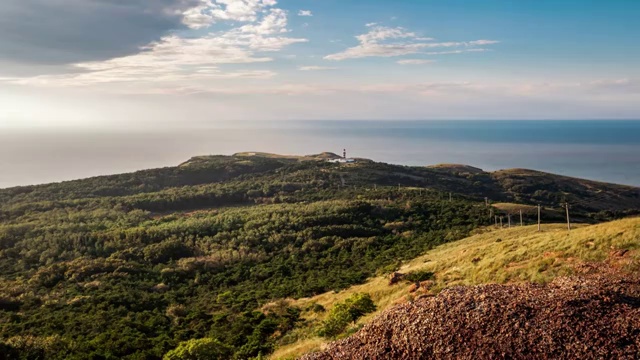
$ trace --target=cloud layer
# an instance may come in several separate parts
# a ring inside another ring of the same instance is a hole
[[[214,78],[267,78],[276,75],[272,70],[249,70],[222,72],[218,66],[222,64],[243,64],[271,62],[273,58],[263,54],[279,51],[290,45],[308,40],[287,36],[287,14],[284,10],[270,7],[276,3],[270,0],[218,0],[219,5],[206,1],[191,9],[205,13],[201,7],[206,5],[208,14],[216,19],[246,21],[244,25],[194,38],[186,38],[175,35],[169,35],[138,49],[138,53],[106,60],[74,63],[70,66],[72,71],[62,74],[37,76],[21,78],[5,78],[4,81],[16,84],[46,86],[81,86],[119,82],[141,83],[146,82],[183,82],[191,80],[201,81]],[[196,19],[188,10],[185,19],[193,25],[207,23],[202,19]]]
[[[140,47],[159,40],[169,32],[183,27],[183,13],[199,4],[199,0],[52,0],[3,0],[0,10],[0,61],[37,64],[65,64],[85,61],[102,60],[137,53]]]
[[[46,99],[60,95],[81,103],[86,95],[100,99],[88,108],[100,108],[103,98],[147,99],[149,107],[162,106],[165,101],[190,102],[205,110],[216,100],[224,106],[215,110],[222,115],[234,102],[243,113],[249,106],[261,115],[274,108],[272,118],[303,105],[312,116],[342,118],[358,107],[378,116],[376,107],[385,106],[400,112],[413,106],[415,113],[433,117],[435,108],[441,107],[441,114],[457,111],[470,114],[493,114],[510,107],[514,113],[523,109],[534,114],[547,104],[557,110],[577,113],[575,104],[589,103],[594,114],[637,111],[640,94],[640,85],[634,72],[615,72],[529,75],[538,70],[537,65],[516,63],[515,56],[526,44],[514,44],[514,38],[481,61],[475,56],[462,56],[452,61],[449,55],[491,52],[497,49],[498,40],[485,39],[480,30],[477,38],[448,41],[424,36],[421,30],[370,22],[371,18],[346,19],[364,24],[362,33],[354,37],[317,28],[321,21],[329,22],[324,12],[295,8],[287,10],[274,0],[4,0],[0,8],[0,93],[23,92],[27,108],[38,108],[37,93]],[[445,28],[439,36],[452,36]],[[314,15],[309,25],[303,21]],[[296,117],[305,118],[301,111]]]

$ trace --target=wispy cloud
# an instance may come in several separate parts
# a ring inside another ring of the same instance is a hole
[[[580,85],[593,91],[597,93],[613,93],[636,94],[640,94],[640,79],[621,78],[623,79],[613,79],[599,80],[582,83]]]
[[[424,54],[429,55],[445,55],[458,54],[474,52],[483,52],[490,51],[490,50],[483,48],[473,48],[469,49],[465,49],[448,51],[429,52],[425,52]]]
[[[434,42],[434,38],[422,37],[401,27],[388,27],[373,25],[367,33],[356,36],[359,45],[347,49],[341,52],[326,56],[324,59],[338,61],[349,59],[372,57],[394,57],[415,54],[427,49],[436,48],[450,48],[484,46],[495,44],[499,42],[495,40],[479,40],[459,42]]]
[[[434,63],[436,62],[435,60],[419,59],[404,59],[402,60],[398,60],[397,63],[401,65],[421,65]]]
[[[320,66],[301,66],[297,68],[301,71],[318,71],[333,70],[338,69],[334,67]]]
[[[309,10],[301,10],[298,12],[298,16],[307,17],[309,17],[313,16],[312,12]]]

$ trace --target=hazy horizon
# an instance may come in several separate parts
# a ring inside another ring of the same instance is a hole
[[[0,177],[0,188],[68,180],[176,165],[194,156],[226,154],[249,151],[302,155],[328,151],[339,153],[346,147],[351,156],[404,165],[432,165],[440,163],[460,163],[477,167],[490,171],[508,168],[528,168],[571,176],[631,185],[640,185],[640,159],[636,154],[640,153],[640,121],[555,121],[551,123],[543,121],[479,121],[330,121],[300,122],[293,126],[287,122],[269,122],[269,127],[243,126],[202,130],[185,129],[168,131],[164,129],[109,131],[30,131],[18,130],[0,134],[0,163],[4,167]]]
[[[640,120],[640,25],[640,2],[625,1],[455,0],[446,1],[252,0],[92,0],[5,0],[0,6],[0,171],[0,187],[49,182],[174,165],[195,155],[258,151],[300,154],[348,148],[360,156],[402,164],[425,165],[443,162],[460,162],[492,170],[503,167],[523,167],[621,183],[640,184],[632,155],[640,129],[615,125],[620,121]],[[520,126],[537,119],[550,119],[535,128],[548,127],[533,138],[513,136],[522,130],[483,132],[475,124],[499,121]],[[422,132],[396,130],[413,127],[412,123],[460,127],[437,138]],[[560,128],[569,121],[603,123],[598,131],[565,135]],[[531,147],[547,142],[540,160],[529,152],[513,158],[518,146]],[[610,137],[604,145],[597,136]],[[383,131],[392,131],[388,137],[379,137]]]

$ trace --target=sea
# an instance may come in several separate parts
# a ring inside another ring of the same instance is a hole
[[[219,122],[206,127],[127,129],[0,129],[0,188],[60,181],[176,165],[198,155],[217,154],[232,154],[238,152],[264,152],[298,155],[312,154],[327,151],[341,154],[345,148],[349,157],[359,157],[395,164],[422,166],[444,163],[466,164],[490,171],[511,168],[526,168],[570,176],[630,185],[640,186],[640,120],[618,120],[560,121],[556,120],[444,121],[332,121],[291,121]]]

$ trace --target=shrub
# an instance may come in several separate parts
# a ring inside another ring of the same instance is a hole
[[[410,272],[406,274],[405,273],[404,280],[405,280],[409,282],[414,282],[412,283],[418,282],[435,279],[434,278],[434,273],[429,271],[413,271],[415,272]]]
[[[323,313],[327,310],[321,304],[315,303],[311,306],[311,311],[313,311],[315,313]]]
[[[349,324],[353,322],[354,323],[360,318],[366,314],[375,311],[376,307],[369,294],[363,293],[356,293],[343,302],[336,304],[322,324],[318,332],[321,337],[334,338],[343,333]]]

